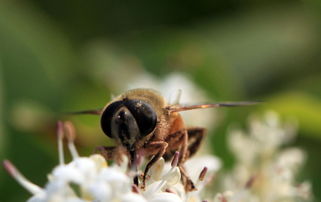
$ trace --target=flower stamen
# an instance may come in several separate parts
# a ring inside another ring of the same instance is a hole
[[[68,142],[68,147],[72,156],[73,159],[79,158],[79,155],[76,149],[74,142],[76,136],[75,129],[73,125],[70,121],[66,121],[64,124],[64,127],[66,131],[66,135]]]
[[[23,176],[13,164],[8,160],[4,160],[3,163],[3,165],[6,171],[22,186],[31,193],[35,195],[35,194],[39,194],[39,193],[43,192],[43,189],[42,189],[38,186],[35,184],[31,182]]]
[[[207,166],[206,168],[205,166],[200,173],[198,180],[201,181],[203,181],[208,170]]]
[[[59,121],[57,123],[57,131],[58,147],[59,163],[61,165],[65,164],[64,163],[64,157],[63,140],[64,132],[63,128],[64,128],[63,122]]]
[[[132,192],[139,194],[140,192],[138,186],[136,184],[132,184]]]
[[[255,181],[257,177],[254,175],[252,175],[248,180],[245,185],[245,187],[244,185],[245,189],[250,189],[253,185],[253,184]]]

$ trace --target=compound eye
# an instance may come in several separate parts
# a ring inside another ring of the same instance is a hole
[[[136,121],[139,128],[140,134],[140,136],[145,136],[149,134],[155,129],[157,121],[157,115],[156,113],[150,104],[141,100],[124,100],[124,104],[135,118]]]
[[[111,103],[104,111],[101,117],[101,127],[103,131],[108,137],[113,138],[115,138],[112,135],[112,131],[111,124],[112,120],[119,108],[123,105],[123,101],[118,101]]]

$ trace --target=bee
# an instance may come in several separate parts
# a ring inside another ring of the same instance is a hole
[[[115,140],[117,146],[111,147],[104,147],[106,146],[97,147],[96,151],[102,154],[108,160],[114,160],[119,161],[122,154],[126,154],[129,158],[129,167],[135,170],[138,154],[149,159],[142,176],[141,188],[145,187],[145,182],[148,172],[155,162],[162,157],[166,160],[170,160],[177,150],[179,151],[178,166],[182,175],[181,179],[185,187],[185,191],[194,191],[196,187],[187,174],[183,166],[185,161],[196,153],[200,146],[205,134],[206,129],[201,127],[186,127],[183,118],[179,112],[196,109],[226,107],[242,106],[256,103],[254,102],[214,103],[212,104],[190,105],[168,104],[164,98],[157,91],[150,89],[133,89],[122,94],[110,101],[103,109],[78,112],[78,114],[96,114],[100,115],[100,122],[101,128],[105,135]],[[136,177],[135,184],[139,183]]]

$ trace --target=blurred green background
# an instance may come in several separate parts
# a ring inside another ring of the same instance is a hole
[[[42,186],[46,183],[46,175],[58,163],[55,132],[55,121],[62,118],[59,112],[98,108],[104,105],[110,98],[111,93],[120,93],[116,83],[127,83],[132,75],[147,71],[160,79],[172,72],[182,72],[203,88],[212,100],[265,100],[264,105],[248,108],[223,110],[224,116],[210,137],[213,147],[213,153],[221,157],[224,163],[224,170],[233,167],[233,158],[226,144],[226,133],[228,124],[238,122],[245,125],[246,117],[250,113],[272,109],[280,113],[282,117],[295,117],[299,123],[298,139],[292,144],[302,148],[306,151],[308,158],[299,179],[311,180],[316,202],[321,200],[321,56],[321,0],[246,0],[154,1],[140,0],[136,1],[36,0],[0,0],[0,159],[10,159],[29,179]],[[110,144],[99,128],[99,117],[91,116],[72,117],[79,135],[77,142],[81,154],[88,155],[96,145]],[[25,201],[30,195],[1,169],[0,174],[0,201]]]

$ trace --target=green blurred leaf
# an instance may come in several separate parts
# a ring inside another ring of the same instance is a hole
[[[2,77],[3,77],[1,65],[1,59],[0,61],[0,160],[4,158],[4,154],[6,145],[6,139],[4,130],[3,125],[4,127],[4,118],[3,101],[3,82]]]
[[[276,111],[285,117],[292,117],[298,120],[300,130],[304,132],[302,134],[306,135],[312,138],[315,138],[321,140],[321,100],[311,96],[302,92],[289,92],[276,95],[268,99],[264,105],[261,105],[266,109],[272,109]]]
[[[60,97],[63,93],[62,88],[69,81],[73,71],[73,64],[72,63],[75,58],[69,42],[61,32],[53,23],[48,20],[44,14],[40,12],[34,7],[25,3],[13,1],[0,1],[0,41],[1,45],[0,50],[4,76],[3,78],[6,88],[11,89],[6,91],[6,99],[10,102],[20,97],[26,97],[39,100],[43,102],[51,103],[50,106],[58,106],[57,100],[50,98],[52,96]]]

